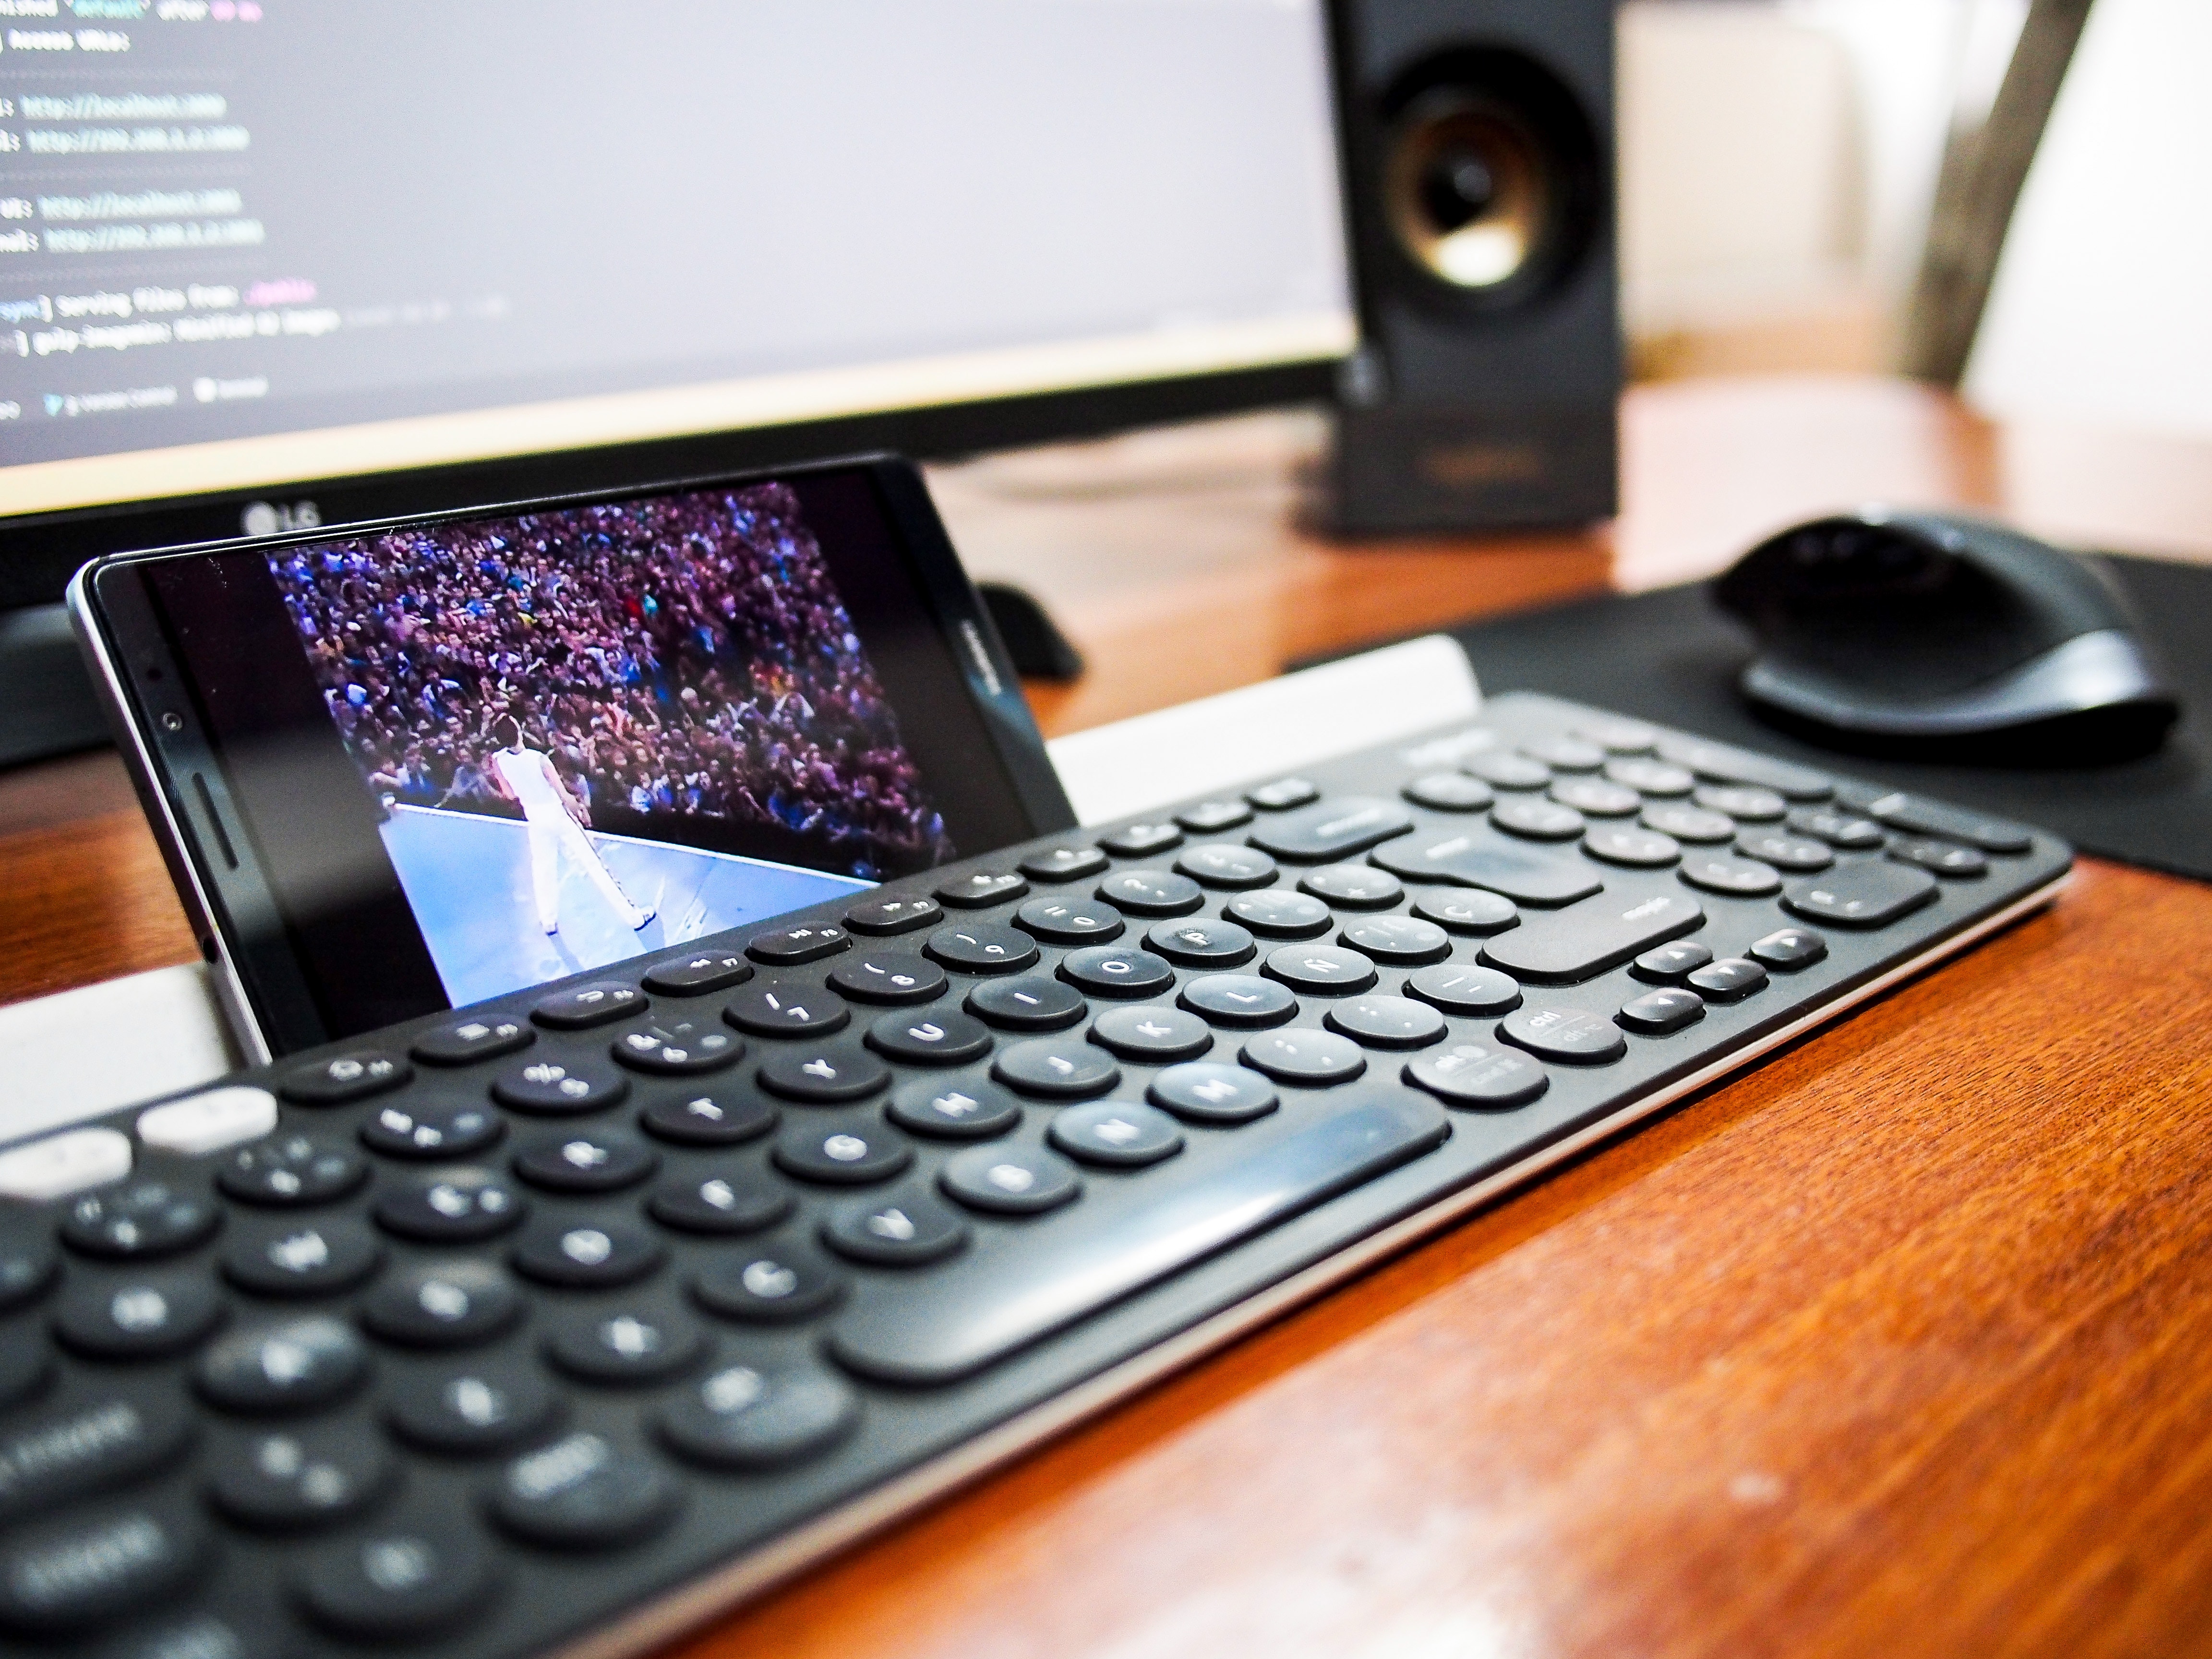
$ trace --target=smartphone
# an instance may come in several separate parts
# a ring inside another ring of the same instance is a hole
[[[1070,827],[1074,821],[1003,648],[913,465],[894,457],[868,459],[96,559],[78,572],[69,595],[73,617],[148,814],[244,1048],[262,1060],[764,921],[843,892]]]

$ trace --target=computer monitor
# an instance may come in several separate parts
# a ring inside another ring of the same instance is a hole
[[[0,610],[53,602],[79,562],[97,552],[611,485],[878,447],[938,456],[1320,395],[1352,341],[1322,0],[757,0],[612,7],[599,0],[386,0],[366,8],[277,0],[0,0]]]

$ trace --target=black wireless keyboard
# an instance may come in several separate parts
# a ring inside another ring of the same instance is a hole
[[[1466,724],[1135,823],[1053,837],[591,976],[404,1025],[0,1152],[0,1189],[15,1199],[0,1237],[0,1630],[13,1651],[94,1651],[106,1659],[274,1659],[392,1646],[451,1656],[617,1656],[642,1650],[2050,899],[2069,851],[2045,834],[1538,696],[1510,696]]]

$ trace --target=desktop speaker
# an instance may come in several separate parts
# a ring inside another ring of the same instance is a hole
[[[1613,201],[1613,0],[1331,0],[1330,24],[1360,348],[1344,368],[1333,444],[1319,471],[1316,527],[1344,535],[1583,524],[1612,516],[1617,500],[1617,409],[1621,376]]]

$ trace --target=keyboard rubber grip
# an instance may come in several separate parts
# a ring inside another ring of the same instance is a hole
[[[880,1380],[920,1384],[947,1382],[975,1372],[1070,1323],[1434,1148],[1450,1133],[1442,1109],[1410,1097],[1352,1103],[1234,1162],[1154,1171],[1133,1185],[1131,1201],[1085,1202],[1007,1242],[1012,1248],[949,1266],[936,1277],[886,1288],[880,1304],[855,1307],[836,1324],[829,1340],[832,1354],[854,1370]]]

